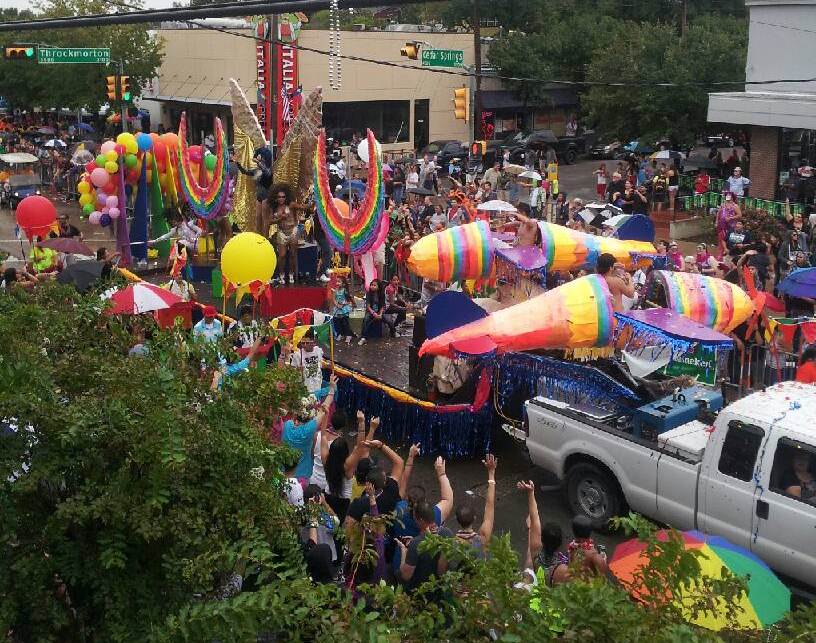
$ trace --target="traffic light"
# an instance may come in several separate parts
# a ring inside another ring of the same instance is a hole
[[[131,85],[129,76],[121,76],[120,83],[120,95],[123,101],[130,102],[132,98]]]
[[[465,87],[454,89],[454,96],[453,100],[454,104],[454,115],[457,120],[463,120],[467,122],[469,119],[469,89]]]
[[[118,100],[117,85],[117,76],[106,76],[107,96],[108,100],[114,102]]]
[[[36,52],[34,46],[24,46],[14,45],[4,47],[4,57],[7,59],[17,60],[30,59],[34,59]]]
[[[404,43],[405,45],[400,51],[401,56],[407,57],[412,60],[417,60],[420,46],[416,41]]]

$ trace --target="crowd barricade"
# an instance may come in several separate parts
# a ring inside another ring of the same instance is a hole
[[[765,388],[781,381],[789,381],[795,379],[798,360],[798,354],[777,350],[767,345],[750,345],[743,352],[737,349],[730,351],[723,383],[723,389],[729,399],[733,399]]]

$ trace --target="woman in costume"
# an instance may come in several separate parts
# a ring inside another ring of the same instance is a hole
[[[304,206],[293,202],[289,188],[284,185],[277,185],[269,193],[269,210],[271,223],[276,224],[278,228],[273,240],[277,255],[279,275],[279,280],[282,285],[286,283],[287,263],[288,257],[289,283],[294,283],[298,270],[297,262],[298,244],[298,227],[301,217],[301,213],[305,210]]]

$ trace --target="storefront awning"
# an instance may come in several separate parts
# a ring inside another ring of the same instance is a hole
[[[152,100],[166,102],[171,102],[193,104],[226,106],[230,107],[232,103],[228,100],[220,100],[191,97],[168,96],[156,95],[158,96],[145,97],[146,100]]]
[[[710,122],[804,129],[816,129],[816,94],[773,92],[726,92],[709,94],[708,121]]]

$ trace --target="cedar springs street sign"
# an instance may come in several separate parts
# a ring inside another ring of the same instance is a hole
[[[81,63],[102,64],[106,65],[110,63],[110,48],[52,48],[38,47],[38,64],[45,64],[72,63]]]
[[[459,68],[463,67],[464,57],[464,52],[460,50],[434,49],[423,49],[421,52],[421,60],[422,66],[435,67],[455,67]]]

